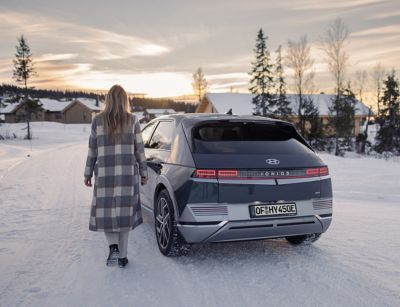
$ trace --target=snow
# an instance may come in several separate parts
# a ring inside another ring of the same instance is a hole
[[[71,101],[59,100],[45,98],[41,98],[40,101],[41,105],[42,103],[42,108],[51,112],[60,112],[64,110],[70,103],[71,105]]]
[[[20,103],[7,103],[3,102],[3,105],[0,105],[0,114],[12,113],[14,110],[19,104]]]
[[[88,226],[92,190],[83,185],[83,173],[87,150],[88,125],[69,125],[33,122],[32,127],[35,138],[30,149],[29,141],[19,139],[0,141],[0,278],[1,306],[267,306],[400,306],[400,269],[399,265],[400,237],[400,163],[364,157],[341,158],[325,154],[320,155],[329,166],[333,180],[334,196],[334,219],[330,229],[312,246],[291,246],[284,239],[196,245],[188,257],[167,258],[159,254],[150,217],[145,214],[145,223],[131,232],[128,253],[130,261],[126,269],[104,266],[108,248],[103,234],[90,232]],[[4,128],[23,136],[22,124],[1,125],[0,132]]]
[[[103,106],[103,103],[99,102],[99,106],[96,106],[96,100],[88,98],[81,98],[66,100],[60,100],[45,98],[39,98],[41,105],[42,103],[42,108],[51,112],[60,112],[62,111],[71,104],[77,100],[92,110],[102,110]],[[20,104],[16,103],[5,103],[4,102],[5,106],[0,108],[0,113],[4,114],[7,113],[13,113],[14,109]]]
[[[155,108],[157,109],[152,108],[154,109],[146,109],[147,113],[152,114],[160,115],[171,114],[175,114],[176,112],[175,110],[170,108],[168,109],[158,108],[160,109]]]
[[[93,110],[102,110],[104,106],[104,105],[99,99],[99,106],[96,106],[96,99],[86,98],[78,98],[75,100],[77,100],[85,105],[89,108]]]
[[[219,113],[227,113],[232,107],[233,114],[242,115],[249,115],[253,113],[254,107],[252,103],[252,94],[242,93],[207,93],[206,96],[212,103],[218,112]],[[320,115],[329,115],[329,108],[335,95],[319,94],[314,95],[304,95],[307,97],[312,98],[315,104],[318,108]],[[364,104],[357,100],[356,106],[356,110],[355,114],[359,115],[368,116],[368,107],[364,105]],[[298,108],[298,97],[293,94],[287,94],[287,97],[290,102],[290,106],[295,112]]]
[[[134,113],[137,117],[139,121],[145,117],[144,114],[144,112],[134,112]]]

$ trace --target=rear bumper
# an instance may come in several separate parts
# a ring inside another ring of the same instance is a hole
[[[223,221],[216,224],[206,223],[182,223],[178,224],[178,229],[188,243],[215,242],[262,239],[283,237],[297,235],[317,233],[322,233],[327,230],[332,220],[331,216],[308,216],[306,217],[298,217],[267,219],[263,219],[240,221]]]
[[[311,199],[311,200],[296,201],[298,216],[282,217],[274,217],[251,219],[249,213],[249,204],[188,204],[180,218],[177,226],[180,232],[188,243],[212,242],[216,242],[273,238],[316,233],[324,233],[329,227],[332,220],[332,199]]]

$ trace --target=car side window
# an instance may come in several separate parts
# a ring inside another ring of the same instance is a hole
[[[142,135],[143,143],[146,144],[149,140],[152,134],[153,130],[153,129],[157,123],[158,122],[153,122],[145,127],[142,131]]]
[[[174,125],[172,121],[160,121],[155,131],[152,136],[148,147],[154,149],[159,149],[170,150],[173,137],[174,127]]]

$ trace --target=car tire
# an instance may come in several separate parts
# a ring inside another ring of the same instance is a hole
[[[306,245],[311,244],[315,242],[320,238],[321,234],[322,233],[316,233],[314,234],[308,234],[304,235],[292,236],[286,237],[286,239],[290,244],[297,245],[303,244]]]
[[[175,257],[183,255],[187,255],[190,249],[190,245],[186,243],[186,242],[179,232],[176,224],[174,212],[174,208],[171,199],[167,190],[164,189],[158,194],[154,210],[155,226],[155,233],[159,249],[162,254],[169,257]]]

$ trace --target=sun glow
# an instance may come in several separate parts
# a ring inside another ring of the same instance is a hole
[[[100,90],[106,90],[116,83],[121,85],[128,91],[134,93],[136,92],[145,93],[149,96],[154,97],[176,96],[185,93],[190,93],[192,89],[190,84],[191,80],[191,74],[167,72],[133,74],[127,73],[114,73],[91,70],[75,76],[66,78],[65,81],[68,85],[76,88]]]

